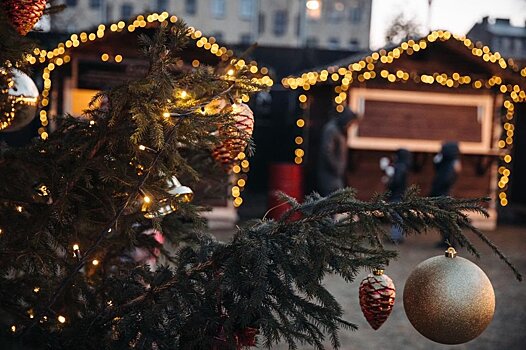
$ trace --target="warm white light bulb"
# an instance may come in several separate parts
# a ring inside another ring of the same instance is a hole
[[[320,4],[319,0],[309,0],[308,2],[307,0],[306,7],[310,10],[318,10],[320,8]]]

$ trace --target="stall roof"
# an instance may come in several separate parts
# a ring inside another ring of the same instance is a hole
[[[410,79],[423,83],[434,84],[439,84],[449,87],[471,84],[473,88],[481,88],[486,85],[499,87],[503,85],[502,92],[516,92],[516,101],[526,98],[518,96],[526,87],[526,67],[520,68],[514,60],[502,57],[500,53],[491,51],[489,47],[480,42],[474,42],[464,36],[455,35],[447,31],[438,30],[418,39],[412,39],[397,45],[391,45],[376,51],[368,51],[355,54],[322,67],[316,67],[295,76],[283,78],[281,82],[287,88],[295,89],[300,88],[307,90],[318,83],[329,83],[335,85],[348,85],[355,80],[362,82],[376,78],[382,78],[392,83]],[[427,59],[440,52],[444,64],[439,67],[443,71],[431,71],[426,64]],[[403,67],[403,61],[412,60],[412,67]],[[392,72],[388,71],[390,67],[396,67],[398,71]],[[448,80],[452,81],[452,86],[448,86]],[[445,77],[437,80],[437,76]]]

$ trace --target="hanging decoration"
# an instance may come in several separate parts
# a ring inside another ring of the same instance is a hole
[[[391,278],[384,273],[383,269],[377,269],[363,279],[360,285],[359,292],[360,307],[366,319],[373,329],[376,330],[385,322],[391,313],[394,305],[396,293],[396,289]]]
[[[2,106],[0,116],[0,130],[4,132],[11,132],[20,130],[31,122],[35,117],[38,105],[39,92],[35,84],[31,78],[20,70],[12,68],[8,72],[4,69],[0,68],[0,73],[8,78],[1,81],[7,81],[7,86],[0,86],[0,106]]]
[[[235,346],[235,350],[240,350],[249,348],[257,346],[257,336],[259,332],[258,328],[247,327],[239,331],[235,332],[234,336]],[[222,327],[220,333],[215,339],[214,345],[212,346],[212,350],[222,350],[231,349],[223,328]]]
[[[489,324],[493,318],[495,307],[495,297],[492,285],[485,273],[476,265],[468,260],[460,257],[456,257],[456,249],[449,247],[444,256],[437,256],[426,260],[418,265],[408,278],[404,290],[403,301],[405,311],[410,322],[422,335],[436,342],[444,344],[459,344],[467,342],[479,336]]]
[[[168,192],[176,198],[180,202],[184,203],[188,203],[193,200],[194,194],[191,188],[187,186],[183,186],[177,178],[176,176],[172,176],[166,181],[169,187]]]
[[[234,124],[225,128],[226,130],[224,131],[226,139],[217,147],[213,150],[212,154],[215,159],[224,166],[227,170],[231,170],[239,154],[244,151],[248,144],[249,139],[252,135],[254,127],[254,116],[252,111],[249,106],[243,103],[232,104],[232,114],[231,114]]]
[[[143,198],[141,210],[146,218],[150,219],[163,217],[176,211],[180,203],[188,203],[192,201],[194,193],[191,188],[187,186],[183,186],[175,176],[171,176],[167,181],[168,190],[167,191],[171,196],[162,199],[157,202],[153,202],[153,197],[149,194],[143,191]]]
[[[11,23],[15,28],[19,34],[25,36],[34,26],[38,22],[42,16],[46,7],[47,0],[2,0],[2,8]]]

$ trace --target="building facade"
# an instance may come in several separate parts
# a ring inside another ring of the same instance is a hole
[[[167,11],[180,16],[190,25],[200,29],[208,36],[214,36],[218,41],[230,44],[248,44],[257,42],[265,46],[308,47],[357,50],[369,48],[369,37],[371,17],[372,0],[158,0],[146,1],[142,0],[63,0],[68,8],[52,18],[52,30],[75,32],[92,28],[100,24],[128,19],[138,14]]]
[[[475,24],[470,30],[467,35],[470,39],[480,41],[490,46],[492,50],[500,52],[504,57],[508,57],[523,61],[526,60],[526,22],[524,27],[518,27],[511,24],[509,19],[499,18],[493,20],[486,16],[483,18],[481,22]]]

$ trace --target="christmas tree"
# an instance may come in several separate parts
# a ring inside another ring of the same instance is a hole
[[[200,179],[229,166],[251,137],[240,122],[240,97],[263,88],[246,69],[200,67],[192,69],[178,69],[177,61],[191,32],[184,23],[165,21],[153,37],[141,36],[138,42],[151,63],[146,77],[98,94],[82,118],[61,116],[58,129],[45,140],[37,140],[24,148],[1,147],[0,162],[0,344],[9,349],[236,349],[258,345],[268,347],[284,340],[292,349],[303,343],[321,349],[328,339],[334,348],[339,348],[338,329],[356,327],[342,318],[342,308],[322,283],[326,274],[338,274],[351,284],[361,269],[371,270],[388,265],[397,252],[385,249],[382,242],[385,224],[399,224],[407,234],[431,231],[448,232],[451,239],[478,256],[477,251],[461,229],[468,228],[489,245],[511,267],[507,259],[468,221],[467,211],[485,212],[478,199],[422,198],[413,189],[398,203],[387,203],[381,195],[367,203],[357,200],[352,189],[340,190],[325,198],[313,193],[301,203],[282,195],[292,208],[279,220],[257,219],[241,226],[229,243],[220,243],[207,233],[200,207],[191,204],[192,193],[177,180],[181,177],[190,188],[198,188]],[[0,61],[3,65],[1,107],[4,116],[10,113],[9,87],[14,67],[24,70],[30,43],[11,27],[12,19],[0,16]],[[156,264],[162,257],[164,265]]]

